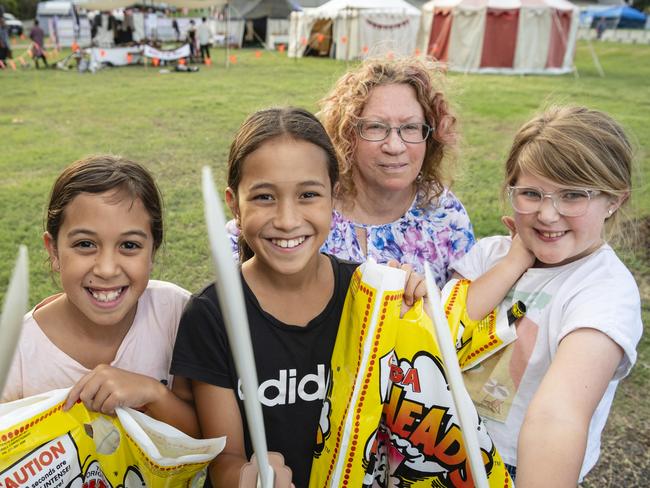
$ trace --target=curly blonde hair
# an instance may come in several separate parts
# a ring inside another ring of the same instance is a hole
[[[414,88],[417,100],[424,110],[426,123],[432,127],[432,133],[426,141],[426,150],[420,175],[416,181],[419,205],[424,206],[441,194],[443,188],[452,182],[451,165],[453,158],[449,157],[454,151],[457,142],[456,119],[450,110],[442,88],[442,72],[434,62],[413,57],[368,59],[355,69],[344,74],[336,83],[330,93],[318,103],[321,109],[318,114],[338,153],[340,173],[340,180],[337,194],[352,198],[357,194],[353,180],[357,142],[356,125],[374,87],[391,84],[405,84]]]

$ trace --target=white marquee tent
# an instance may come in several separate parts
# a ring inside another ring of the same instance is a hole
[[[447,64],[450,70],[468,72],[493,72],[519,74],[560,74],[572,71],[579,16],[578,7],[565,0],[432,0],[424,5],[417,45],[420,50]]]
[[[226,4],[228,0],[166,0],[163,2],[158,2],[131,0],[73,0],[73,2],[79,6],[88,10],[110,10],[128,7],[138,3],[145,4],[164,3],[169,6],[174,6],[180,8],[209,8]]]
[[[292,57],[302,57],[308,47],[318,43],[329,46],[323,51],[340,60],[358,59],[391,51],[396,54],[413,54],[420,20],[421,12],[410,4],[403,0],[331,0],[319,7],[291,13],[288,55]]]

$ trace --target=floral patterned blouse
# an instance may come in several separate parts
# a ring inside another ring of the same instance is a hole
[[[415,201],[402,217],[391,223],[376,225],[368,225],[353,222],[335,210],[328,238],[321,249],[322,251],[350,261],[363,262],[370,256],[380,264],[393,259],[403,264],[409,263],[419,273],[424,274],[424,263],[429,262],[437,283],[441,287],[447,282],[451,275],[449,268],[451,264],[466,254],[475,242],[472,226],[468,216],[460,201],[449,190],[445,190],[442,195],[423,208],[418,207]],[[365,230],[367,251],[365,256],[357,237],[356,228]]]
[[[469,251],[475,242],[472,226],[464,207],[451,191],[445,190],[439,197],[423,208],[417,207],[415,198],[410,208],[402,217],[391,223],[376,225],[369,225],[353,222],[334,209],[329,236],[320,250],[342,259],[360,263],[371,257],[381,264],[393,259],[403,264],[408,263],[419,273],[424,274],[424,263],[429,262],[437,284],[440,288],[448,281],[451,275],[450,266]],[[237,239],[240,232],[232,219],[226,226],[234,255],[237,256]],[[367,252],[364,254],[355,231],[357,228],[365,230]]]

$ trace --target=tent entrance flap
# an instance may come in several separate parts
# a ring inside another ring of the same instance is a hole
[[[309,39],[304,54],[306,56],[318,56],[325,57],[329,56],[332,45],[332,41],[333,23],[332,19],[319,19],[314,24],[310,33]]]

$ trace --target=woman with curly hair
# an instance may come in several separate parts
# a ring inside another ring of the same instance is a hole
[[[419,273],[424,272],[424,263],[430,263],[439,287],[451,277],[448,269],[452,263],[464,255],[475,242],[472,227],[464,207],[449,189],[451,157],[457,137],[455,119],[441,90],[440,74],[433,63],[415,58],[369,60],[343,75],[335,84],[332,90],[320,103],[320,117],[338,152],[340,172],[340,180],[330,234],[322,250],[341,258],[361,263],[370,257],[381,263],[393,259],[412,266]]]

